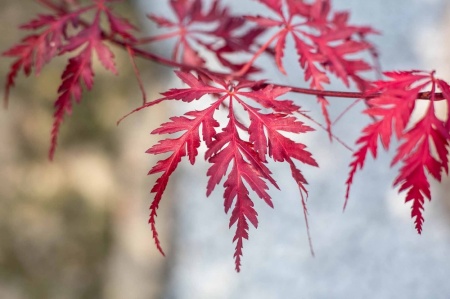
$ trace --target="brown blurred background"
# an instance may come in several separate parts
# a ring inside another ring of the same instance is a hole
[[[25,78],[21,73],[11,94],[9,108],[0,112],[0,299],[43,298],[159,298],[164,291],[170,251],[171,220],[169,191],[159,213],[158,224],[163,244],[169,256],[164,259],[155,249],[147,222],[152,180],[146,175],[154,161],[144,152],[157,141],[148,133],[165,119],[164,108],[155,113],[146,111],[136,114],[117,127],[115,122],[123,115],[141,104],[141,95],[125,52],[112,48],[115,53],[120,76],[115,76],[95,65],[95,84],[92,92],[86,93],[80,105],[75,105],[73,113],[63,124],[54,162],[47,159],[52,121],[53,107],[60,76],[65,66],[65,59],[59,58],[44,69],[39,77]],[[16,27],[45,11],[32,1],[1,0],[0,5],[0,51],[3,52],[24,36]],[[144,81],[150,97],[154,97],[167,70],[138,60]],[[1,81],[5,80],[12,59],[0,58]],[[121,12],[135,20],[130,2],[120,5]]]

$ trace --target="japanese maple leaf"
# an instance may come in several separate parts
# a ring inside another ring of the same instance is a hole
[[[205,55],[200,55],[198,51],[200,47],[209,51],[212,55],[216,56],[218,60],[222,65],[234,70],[240,69],[242,65],[232,61],[225,54],[240,52],[249,52],[251,46],[255,40],[264,30],[263,28],[249,28],[245,27],[245,20],[241,18],[232,16],[228,9],[221,7],[219,0],[214,0],[208,11],[204,11],[203,0],[171,0],[170,5],[176,16],[176,22],[163,17],[151,14],[147,16],[160,26],[174,31],[148,38],[144,38],[141,42],[151,42],[164,40],[172,38],[176,38],[174,49],[172,53],[172,59],[191,66],[204,66],[206,59]]]
[[[50,160],[54,157],[59,130],[65,116],[72,112],[72,101],[81,102],[83,86],[90,91],[94,82],[94,72],[92,68],[92,58],[95,54],[103,66],[112,73],[117,74],[113,54],[105,43],[106,36],[119,36],[125,41],[130,43],[137,41],[131,32],[136,29],[126,20],[115,15],[109,6],[107,0],[97,0],[91,5],[85,6],[73,5],[74,11],[69,10],[70,5],[57,6],[48,2],[42,2],[54,10],[53,14],[42,15],[26,24],[21,26],[21,29],[39,31],[25,37],[21,43],[6,51],[3,55],[16,58],[12,65],[7,79],[5,91],[5,103],[6,105],[10,89],[14,85],[16,76],[22,68],[27,77],[34,70],[37,76],[44,65],[50,62],[54,57],[74,52],[61,76],[61,83],[58,89],[58,97],[54,104],[55,108],[54,119],[51,134],[51,143],[49,153]],[[104,32],[101,26],[100,19],[103,14],[107,17],[110,32]],[[80,19],[93,12],[95,18],[90,22]]]
[[[4,56],[17,58],[12,64],[8,75],[5,87],[5,96],[4,101],[6,106],[8,101],[10,90],[15,84],[15,78],[22,69],[26,76],[29,76],[34,69],[37,76],[39,74],[43,66],[56,56],[60,54],[61,48],[65,43],[67,35],[66,31],[68,26],[75,23],[80,14],[90,10],[90,8],[86,8],[65,14],[51,15],[40,15],[35,19],[19,27],[25,30],[43,30],[42,32],[28,35],[17,45],[14,46],[2,54]]]
[[[102,39],[99,21],[99,12],[91,26],[86,28],[70,39],[67,45],[62,48],[62,54],[82,48],[83,50],[74,57],[70,59],[68,64],[62,75],[62,82],[58,90],[59,96],[55,104],[56,110],[54,114],[54,120],[51,137],[51,145],[49,153],[50,160],[53,158],[57,144],[57,140],[60,126],[64,118],[65,114],[71,114],[72,108],[72,100],[79,102],[81,101],[83,85],[89,90],[92,88],[94,81],[94,73],[92,67],[92,57],[95,53],[102,64],[107,69],[117,75],[117,72],[114,61],[114,56],[110,49],[105,45]]]
[[[351,26],[347,24],[348,12],[336,12],[332,17],[330,0],[316,0],[311,4],[307,4],[302,1],[286,0],[287,12],[283,10],[283,1],[267,0],[257,0],[275,13],[276,18],[257,16],[246,16],[247,19],[263,27],[270,28],[279,27],[276,31],[260,49],[248,64],[249,65],[270,45],[274,43],[275,60],[280,72],[287,74],[282,61],[288,35],[293,38],[298,56],[300,67],[305,70],[305,81],[310,81],[310,86],[315,89],[323,89],[323,85],[330,82],[326,71],[332,72],[348,86],[351,79],[363,91],[368,85],[366,80],[360,77],[359,73],[373,69],[370,65],[361,59],[352,59],[348,57],[372,48],[370,44],[359,37],[376,32],[368,27]],[[239,74],[245,73],[245,67]]]
[[[308,5],[302,1],[283,1],[261,0],[259,1],[275,13],[276,18],[259,16],[246,16],[247,19],[265,28],[274,28],[275,33],[264,43],[248,63],[236,75],[243,75],[254,62],[257,57],[268,47],[274,43],[274,56],[276,64],[282,73],[286,75],[283,60],[287,40],[289,36],[294,40],[295,50],[298,55],[299,66],[304,70],[304,80],[310,82],[310,87],[319,90],[323,90],[325,84],[330,83],[329,73],[335,74],[348,88],[352,80],[361,91],[366,89],[370,86],[370,82],[361,77],[360,73],[373,69],[368,63],[361,59],[353,59],[352,57],[365,51],[373,51],[373,46],[365,40],[365,36],[376,32],[369,27],[363,27],[348,25],[348,12],[336,12],[332,15],[330,1],[326,0],[317,0]],[[325,119],[326,127],[330,140],[332,140],[332,121],[328,110],[329,102],[324,96],[319,96],[317,99]],[[283,10],[283,3],[287,5]]]
[[[402,165],[394,182],[394,186],[400,186],[399,192],[406,191],[405,202],[412,202],[411,215],[415,222],[415,229],[421,234],[424,220],[423,213],[425,199],[431,200],[430,186],[427,173],[440,182],[443,170],[448,174],[448,150],[450,139],[449,126],[450,114],[443,120],[436,115],[435,104],[437,100],[444,100],[450,103],[450,87],[445,81],[435,78],[434,72],[410,71],[408,72],[390,72],[384,74],[391,80],[375,82],[378,95],[368,100],[369,108],[364,112],[378,120],[366,126],[357,142],[360,147],[353,155],[353,160],[350,165],[350,171],[347,181],[346,204],[356,171],[363,168],[368,152],[376,159],[379,138],[385,150],[389,149],[391,138],[394,132],[400,144],[392,161],[391,166],[401,162]],[[431,90],[428,94],[428,106],[419,120],[412,119],[412,113],[416,106],[420,92],[430,86]],[[442,90],[443,97],[437,97],[436,90]]]
[[[279,100],[278,97],[287,93],[290,89],[268,85],[263,88],[256,88],[262,85],[260,81],[253,82],[244,80],[232,81],[207,73],[203,73],[197,77],[188,72],[178,70],[177,75],[189,88],[172,89],[164,93],[162,98],[146,104],[142,107],[149,107],[166,100],[178,100],[189,102],[201,100],[208,95],[214,97],[206,99],[209,105],[206,109],[188,112],[184,116],[174,117],[151,133],[156,134],[167,134],[182,133],[176,138],[162,140],[146,152],[153,154],[171,153],[168,158],[161,160],[150,170],[149,174],[162,173],[151,190],[155,197],[150,207],[150,223],[157,248],[163,253],[155,225],[158,208],[170,177],[183,157],[188,157],[191,164],[195,163],[201,141],[206,144],[205,160],[212,164],[207,172],[208,180],[206,195],[210,195],[218,184],[226,177],[224,184],[224,203],[225,213],[231,212],[229,227],[236,225],[236,232],[232,242],[236,242],[235,257],[236,271],[240,271],[243,245],[244,239],[248,239],[249,222],[256,228],[258,224],[257,214],[248,189],[252,189],[258,197],[273,208],[273,203],[268,191],[268,183],[279,188],[267,166],[268,158],[278,162],[286,162],[290,165],[292,176],[300,189],[305,217],[305,221],[307,215],[305,199],[307,182],[294,161],[298,161],[307,165],[318,166],[304,144],[293,141],[280,132],[302,134],[313,130],[290,115],[301,109],[290,100]],[[224,107],[228,110],[228,122],[222,126],[215,118],[214,112]],[[247,114],[248,126],[242,120],[242,115],[237,115],[236,106],[241,106]],[[262,113],[260,108],[270,109],[272,113]],[[222,127],[221,132],[216,129]]]

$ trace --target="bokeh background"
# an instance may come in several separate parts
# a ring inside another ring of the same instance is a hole
[[[358,174],[348,210],[342,213],[346,173],[351,154],[338,144],[330,144],[325,133],[315,133],[307,141],[322,169],[304,169],[310,184],[310,224],[317,257],[310,256],[298,194],[283,166],[275,165],[275,177],[282,188],[282,192],[273,192],[275,211],[257,202],[260,224],[259,230],[250,229],[250,242],[245,242],[242,274],[234,273],[232,231],[228,230],[228,216],[223,213],[220,189],[207,199],[204,190],[207,165],[201,162],[195,167],[182,163],[167,192],[158,217],[158,225],[167,257],[163,259],[155,249],[148,224],[149,190],[155,178],[146,175],[156,158],[143,153],[158,140],[148,133],[171,115],[181,113],[185,107],[161,106],[156,112],[147,110],[134,115],[117,127],[116,120],[141,103],[140,93],[126,54],[115,49],[120,76],[113,76],[97,66],[95,87],[83,99],[63,125],[55,160],[51,163],[47,158],[57,80],[65,65],[64,59],[58,59],[44,70],[39,77],[20,78],[11,95],[9,108],[0,112],[0,299],[43,298],[104,298],[108,299],[195,298],[450,298],[450,258],[450,213],[449,182],[433,186],[434,200],[426,205],[426,220],[423,236],[418,236],[414,230],[408,207],[390,186],[396,172],[388,168],[392,153],[382,154],[376,163],[368,162],[365,171]],[[450,33],[450,6],[446,0],[412,0],[383,1],[333,0],[335,7],[351,10],[353,23],[371,25],[383,33],[372,39],[379,47],[383,69],[436,69],[440,77],[450,79],[450,45],[446,40]],[[1,0],[0,5],[0,51],[4,51],[23,37],[16,27],[43,11],[31,0]],[[138,60],[149,98],[177,84],[168,68]],[[145,12],[167,13],[166,1],[138,0],[121,2],[119,10],[150,32],[156,29],[145,20]],[[369,121],[360,115],[362,107],[358,107],[336,126],[335,133],[352,145],[361,127]],[[293,70],[287,79],[275,71],[268,75],[276,81],[301,86]],[[320,118],[314,99],[293,95],[313,115]],[[233,9],[253,13],[255,1],[240,1]],[[333,103],[332,115],[337,115],[350,103],[338,100]],[[5,78],[11,60],[2,57],[0,61],[0,76]],[[171,44],[165,44],[153,50],[164,53]],[[286,54],[286,59],[295,59],[295,55]]]
[[[115,123],[123,115],[140,104],[142,100],[127,55],[122,51],[115,51],[120,76],[113,76],[96,64],[95,88],[84,96],[82,105],[74,105],[73,117],[67,118],[62,128],[57,153],[52,163],[47,159],[52,121],[53,108],[59,77],[65,66],[65,59],[59,59],[44,69],[40,77],[25,78],[21,74],[11,95],[9,108],[0,112],[0,298],[159,298],[165,285],[169,258],[163,258],[156,252],[147,223],[151,180],[146,175],[154,160],[143,152],[157,141],[148,133],[165,118],[165,108],[151,114],[141,113],[127,120],[126,125],[117,127]],[[0,46],[2,52],[21,39],[23,35],[15,27],[46,11],[32,1],[1,0],[0,5]],[[141,71],[150,98],[162,89],[158,85],[166,80],[166,70],[147,62]],[[161,234],[170,257],[170,210],[161,208],[160,223]],[[126,2],[119,5],[118,9],[139,24],[134,3]],[[0,70],[2,80],[5,79],[11,60],[2,57]]]

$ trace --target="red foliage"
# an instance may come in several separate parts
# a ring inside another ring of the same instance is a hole
[[[61,76],[62,82],[58,89],[58,97],[55,103],[54,121],[51,136],[51,145],[49,153],[50,160],[54,155],[60,126],[66,114],[70,114],[72,110],[72,99],[79,103],[82,97],[83,85],[90,91],[94,82],[94,72],[92,68],[92,57],[95,52],[103,67],[117,75],[117,71],[114,62],[114,56],[105,43],[106,39],[106,34],[101,27],[100,20],[101,16],[105,14],[109,22],[110,35],[117,35],[127,40],[136,40],[131,33],[134,28],[128,21],[115,15],[107,4],[108,0],[97,0],[88,6],[78,7],[72,11],[66,10],[62,7],[51,6],[55,9],[54,14],[41,15],[19,28],[30,30],[43,30],[39,33],[27,35],[21,43],[4,52],[3,56],[15,57],[16,61],[12,64],[6,84],[5,103],[7,103],[10,88],[14,85],[16,77],[21,69],[28,77],[34,69],[38,75],[43,66],[55,57],[69,53],[76,53],[68,61],[66,68]],[[82,21],[82,17],[94,12],[94,16],[91,22]]]
[[[140,40],[142,44],[169,39],[177,37],[172,54],[172,60],[191,66],[205,66],[207,58],[199,53],[199,50],[207,51],[214,55],[223,66],[235,70],[241,69],[242,65],[233,62],[226,58],[226,54],[232,53],[240,51],[245,52],[250,52],[249,48],[257,37],[265,30],[261,28],[248,29],[243,18],[235,17],[230,14],[228,9],[222,8],[218,0],[214,0],[209,9],[205,12],[203,8],[203,0],[191,0],[177,1],[171,0],[170,5],[177,18],[175,22],[164,17],[151,14],[147,16],[161,27],[176,30],[171,32]]]
[[[249,222],[256,228],[259,223],[249,189],[272,208],[273,203],[268,191],[269,185],[278,186],[269,168],[269,161],[286,162],[299,189],[307,229],[306,186],[307,182],[297,164],[318,166],[305,144],[286,137],[286,133],[300,135],[314,130],[300,121],[299,116],[308,119],[327,131],[330,139],[337,139],[332,132],[333,121],[328,111],[330,97],[361,98],[368,107],[364,113],[374,120],[363,129],[361,136],[357,141],[358,149],[354,152],[347,181],[346,205],[356,171],[363,168],[368,152],[376,159],[379,138],[385,150],[389,149],[393,132],[400,143],[391,165],[401,163],[399,174],[393,184],[406,193],[406,201],[412,201],[412,213],[417,231],[421,233],[424,219],[422,213],[425,199],[431,199],[428,174],[440,182],[443,170],[448,174],[448,154],[450,138],[450,111],[442,119],[436,115],[435,102],[444,100],[450,107],[450,86],[442,80],[436,79],[433,72],[414,71],[385,73],[389,80],[373,82],[364,78],[362,73],[378,69],[362,59],[364,53],[377,57],[375,47],[366,40],[367,35],[377,33],[371,27],[349,25],[349,13],[332,11],[331,0],[258,0],[269,16],[240,16],[220,1],[186,0],[168,0],[175,19],[149,14],[149,18],[165,31],[155,36],[138,38],[135,34],[136,28],[127,20],[116,15],[112,10],[115,0],[92,0],[92,5],[82,6],[77,1],[57,0],[36,0],[52,11],[25,24],[20,28],[34,31],[2,55],[15,58],[6,80],[5,104],[18,74],[22,69],[27,76],[34,72],[38,75],[44,66],[57,56],[69,54],[68,63],[62,75],[55,106],[54,121],[49,156],[53,158],[60,126],[66,114],[70,114],[73,101],[80,102],[84,88],[90,90],[95,82],[92,64],[94,53],[105,69],[117,74],[113,54],[105,42],[124,48],[129,55],[143,93],[144,104],[136,109],[132,113],[168,100],[177,100],[185,102],[201,101],[209,104],[204,110],[186,112],[183,116],[174,117],[154,130],[151,134],[177,134],[178,137],[162,140],[146,152],[152,154],[170,154],[167,158],[160,160],[148,173],[160,175],[151,191],[155,196],[151,205],[149,222],[158,250],[163,253],[156,228],[157,211],[170,177],[184,156],[194,165],[202,141],[207,148],[204,159],[212,165],[208,170],[207,197],[223,180],[225,213],[231,212],[229,227],[236,225],[234,254],[236,270],[240,270],[244,239],[249,237]],[[161,98],[147,102],[139,73],[134,60],[136,56],[181,69],[175,73],[188,87],[172,89],[163,93]],[[288,51],[298,54],[298,65],[305,82],[309,83],[309,89],[267,83],[253,78],[263,78],[266,67],[257,64],[258,57],[268,55],[282,74],[288,74],[283,55]],[[325,126],[320,124],[305,113],[294,101],[278,99],[291,92],[315,95],[324,118]],[[144,49],[143,44],[175,39],[170,57],[163,57]],[[332,75],[349,88],[354,86],[359,92],[336,92],[324,90],[331,80]],[[418,100],[425,100],[429,103],[425,113],[417,120],[411,118]],[[225,123],[219,123],[216,113],[224,109],[229,117]],[[219,63],[221,72],[211,70],[211,62]],[[293,40],[294,49],[286,49],[288,38]],[[249,57],[245,62],[240,61],[243,57]]]
[[[156,195],[151,207],[150,220],[154,238],[159,250],[162,252],[155,227],[156,212],[170,176],[176,168],[182,157],[187,156],[191,164],[194,164],[200,144],[200,128],[207,150],[204,158],[212,164],[207,173],[209,177],[206,195],[210,195],[215,188],[228,173],[225,183],[224,202],[226,214],[234,204],[229,226],[236,224],[237,228],[233,241],[237,241],[235,254],[236,270],[240,270],[243,240],[248,238],[248,220],[256,228],[258,224],[257,214],[253,207],[246,184],[262,199],[270,206],[274,207],[271,198],[267,192],[268,188],[267,181],[277,188],[279,188],[266,165],[268,157],[280,162],[286,161],[290,164],[293,178],[299,185],[301,192],[306,192],[304,185],[306,181],[292,159],[314,166],[318,166],[303,144],[295,142],[281,134],[282,131],[300,134],[313,130],[288,114],[301,109],[290,101],[280,101],[276,99],[290,90],[271,86],[253,91],[260,82],[240,81],[235,82],[206,74],[198,77],[186,72],[177,72],[178,77],[190,87],[183,89],[173,89],[163,94],[165,97],[148,104],[152,105],[165,100],[182,100],[188,102],[199,100],[208,95],[213,96],[214,100],[207,109],[199,111],[191,111],[180,117],[172,117],[170,122],[153,131],[152,134],[169,134],[184,132],[180,137],[163,140],[146,152],[153,154],[172,153],[169,157],[158,162],[151,170],[150,174],[162,172],[152,190]],[[228,122],[219,134],[215,129],[221,125],[214,119],[214,113],[225,104],[228,110]],[[251,123],[247,126],[237,119],[235,105],[243,106]],[[249,101],[261,107],[271,109],[274,113],[263,113]],[[245,140],[239,130],[243,131],[249,140]]]
[[[288,34],[294,39],[300,65],[305,71],[305,81],[311,80],[310,86],[314,89],[323,89],[323,85],[330,82],[327,73],[334,73],[348,88],[350,80],[354,81],[360,90],[365,90],[368,82],[357,74],[372,69],[370,65],[361,59],[348,59],[348,55],[364,51],[374,47],[364,39],[365,35],[376,32],[369,27],[350,26],[347,22],[349,16],[347,12],[336,12],[332,15],[330,0],[321,0],[315,1],[311,4],[307,4],[302,1],[287,1],[288,12],[286,17],[282,9],[282,1],[262,0],[260,2],[266,5],[277,15],[277,19],[258,16],[246,16],[247,19],[263,27],[281,27],[261,48],[268,47],[271,43],[276,42],[275,49],[275,60],[280,72],[287,74],[282,62]]]
[[[434,77],[434,72],[429,73],[421,71],[384,73],[391,81],[381,81],[375,82],[376,90],[379,94],[368,101],[369,108],[364,112],[377,120],[364,128],[362,135],[356,142],[362,146],[353,154],[354,160],[350,165],[351,169],[347,182],[347,191],[346,198],[348,199],[351,185],[357,169],[362,169],[369,150],[375,159],[377,154],[378,139],[380,139],[384,149],[388,150],[393,132],[395,132],[396,138],[401,142],[393,159],[391,165],[403,162],[397,177],[394,182],[394,186],[400,185],[399,192],[407,191],[406,202],[412,201],[411,217],[415,218],[415,227],[420,235],[424,219],[422,214],[425,198],[431,199],[430,185],[426,173],[430,175],[440,182],[443,170],[448,174],[448,149],[450,138],[449,127],[450,119],[447,115],[446,120],[440,120],[436,114],[435,102],[439,100],[446,100],[448,105],[450,101],[450,88],[447,83]],[[427,95],[429,102],[423,116],[417,120],[412,119],[412,115],[419,97],[419,93],[424,89],[430,87],[431,91]],[[443,98],[436,96],[437,87],[443,92]]]

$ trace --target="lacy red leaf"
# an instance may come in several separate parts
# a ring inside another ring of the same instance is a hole
[[[233,16],[229,11],[221,5],[219,0],[214,0],[209,10],[205,10],[201,0],[171,0],[170,5],[178,20],[173,21],[163,17],[151,14],[147,16],[161,27],[176,30],[170,32],[147,38],[142,39],[141,42],[153,42],[176,38],[174,49],[172,53],[172,59],[190,66],[204,66],[207,60],[207,55],[200,54],[200,49],[216,57],[219,62],[224,66],[234,70],[240,69],[242,65],[227,58],[226,54],[241,52],[249,52],[251,46],[259,35],[265,30],[262,28],[248,28],[245,24],[245,20],[241,18]],[[256,69],[250,68],[253,72]]]
[[[243,80],[237,81],[225,79],[206,73],[197,77],[191,73],[178,70],[177,75],[189,88],[173,89],[164,93],[164,97],[144,106],[148,107],[166,100],[178,100],[189,102],[202,99],[205,95],[211,95],[213,100],[209,107],[200,111],[191,111],[180,117],[172,117],[170,122],[166,123],[151,133],[156,134],[169,134],[183,132],[179,137],[161,141],[150,149],[147,153],[156,154],[171,152],[169,157],[158,162],[151,170],[150,174],[163,172],[152,189],[155,196],[150,208],[150,223],[157,248],[162,252],[155,225],[157,210],[170,176],[178,165],[182,157],[186,156],[193,165],[201,143],[200,134],[207,148],[205,159],[212,164],[206,173],[209,177],[206,194],[210,195],[223,178],[227,177],[224,183],[224,206],[226,214],[231,208],[230,227],[236,224],[236,232],[233,240],[236,244],[234,257],[237,271],[240,271],[243,241],[248,238],[249,222],[256,228],[258,224],[257,213],[254,208],[248,187],[260,198],[273,208],[273,201],[268,193],[268,182],[278,189],[278,186],[266,164],[268,159],[279,162],[288,162],[292,171],[292,176],[299,187],[303,198],[302,205],[305,210],[305,220],[307,215],[303,192],[306,196],[306,181],[293,160],[312,166],[318,166],[304,144],[296,142],[284,136],[281,132],[302,134],[313,130],[288,114],[301,109],[291,101],[277,99],[290,90],[269,85],[261,89],[256,88],[262,83]],[[228,108],[228,121],[220,133],[216,128],[220,126],[214,115],[215,111],[222,107]],[[236,105],[243,107],[251,124],[245,125],[236,114]],[[262,113],[260,109],[250,104],[252,102],[261,108],[270,109],[273,113]]]
[[[16,59],[11,66],[5,88],[5,105],[7,104],[10,91],[10,88],[14,86],[16,78],[21,69],[28,77],[34,68],[36,74],[39,74],[43,66],[60,53],[61,46],[65,43],[67,27],[75,22],[81,13],[86,11],[85,9],[63,15],[41,15],[37,18],[21,26],[20,29],[31,30],[39,30],[43,29],[43,31],[37,34],[31,34],[22,39],[21,43],[4,52],[2,56],[13,57]]]
[[[105,14],[109,23],[110,36],[117,35],[130,42],[137,40],[131,33],[135,28],[126,20],[115,15],[107,3],[108,1],[99,0],[88,6],[82,7],[78,6],[72,11],[68,10],[66,5],[58,6],[48,4],[56,11],[52,14],[42,15],[20,27],[26,30],[41,31],[26,36],[21,43],[4,52],[3,55],[16,58],[12,65],[7,79],[5,91],[5,104],[7,103],[10,89],[14,85],[16,76],[22,69],[27,77],[34,69],[35,73],[39,74],[43,66],[57,56],[70,53],[75,53],[70,59],[61,77],[61,83],[58,89],[58,97],[55,103],[54,121],[51,133],[51,144],[49,152],[50,159],[54,157],[59,130],[65,115],[72,112],[72,101],[81,102],[83,86],[90,91],[94,82],[94,72],[92,68],[92,57],[94,52],[103,66],[112,73],[117,74],[113,53],[105,43],[107,33],[102,29],[100,21],[101,15]],[[94,16],[91,23],[82,18],[94,12]]]
[[[353,59],[349,56],[375,48],[363,38],[369,34],[377,33],[369,27],[364,27],[348,25],[348,12],[336,12],[331,15],[331,5],[329,0],[315,0],[312,4],[307,4],[302,1],[287,1],[287,14],[283,12],[282,1],[264,0],[258,0],[277,14],[277,19],[260,16],[246,16],[247,20],[254,22],[260,26],[269,28],[274,27],[281,27],[260,48],[257,53],[246,66],[250,66],[257,57],[272,44],[275,43],[275,60],[280,72],[287,74],[282,62],[288,34],[294,39],[296,50],[299,56],[299,63],[302,69],[305,69],[305,81],[311,80],[310,86],[315,89],[323,89],[323,85],[330,82],[327,72],[334,73],[348,87],[351,79],[361,91],[370,86],[369,82],[360,76],[361,72],[372,70],[371,65],[361,59]],[[245,66],[238,74],[243,74],[248,70]]]
[[[364,112],[378,120],[364,128],[361,136],[356,142],[361,146],[353,155],[354,159],[350,165],[350,172],[347,181],[346,204],[356,171],[363,168],[367,153],[371,152],[373,157],[376,158],[379,138],[385,150],[389,149],[391,138],[394,132],[400,144],[392,161],[391,166],[401,162],[402,165],[393,186],[400,186],[399,192],[406,191],[406,202],[412,201],[412,208],[411,215],[415,222],[415,227],[418,233],[422,232],[424,219],[423,212],[425,199],[431,200],[430,186],[427,173],[440,182],[443,170],[448,174],[448,156],[450,137],[448,126],[450,116],[448,112],[444,120],[440,119],[437,115],[435,105],[437,101],[444,100],[450,103],[450,89],[446,81],[434,78],[434,72],[429,73],[421,71],[409,71],[407,72],[390,72],[385,74],[391,80],[375,82],[377,88],[374,92],[380,93],[368,101],[369,108]],[[428,87],[432,89],[427,96],[429,103],[419,120],[412,119],[412,114],[416,106],[421,91]],[[436,92],[439,88],[442,92],[444,97],[437,97]]]

